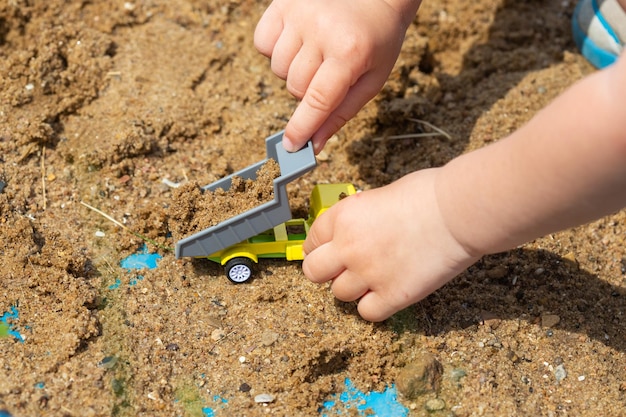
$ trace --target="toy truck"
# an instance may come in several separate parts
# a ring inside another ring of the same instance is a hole
[[[283,258],[289,261],[304,259],[303,243],[314,220],[333,204],[345,196],[355,194],[355,187],[351,184],[319,184],[314,187],[310,197],[309,215],[307,219],[291,219],[252,237],[211,254],[207,258],[224,266],[228,279],[235,283],[247,282],[252,276],[252,269],[253,263],[257,263],[259,258]]]
[[[229,189],[234,175],[246,179],[256,179],[256,172],[270,158],[274,159],[280,167],[280,175],[274,180],[273,188],[274,199],[270,201],[178,241],[175,246],[175,257],[200,257],[207,258],[224,266],[227,277],[233,282],[240,283],[248,281],[252,275],[252,266],[260,258],[284,258],[288,260],[303,260],[302,246],[312,222],[324,211],[341,198],[355,193],[354,185],[350,184],[320,184],[313,189],[310,199],[309,215],[307,219],[292,219],[286,188],[286,184],[316,167],[316,161],[311,142],[297,152],[287,153],[282,146],[282,131],[266,139],[266,159],[232,174],[202,188],[211,191],[221,188],[225,190]]]

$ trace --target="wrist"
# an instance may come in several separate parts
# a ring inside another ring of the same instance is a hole
[[[489,253],[481,247],[478,241],[476,232],[472,228],[480,227],[468,212],[472,210],[469,203],[471,201],[470,196],[465,195],[464,190],[456,186],[455,176],[458,170],[453,161],[437,169],[437,173],[434,182],[434,197],[439,210],[442,222],[450,235],[467,254],[472,257],[479,258]]]
[[[398,13],[402,22],[403,22],[404,28],[408,28],[408,27],[412,22],[421,4],[421,0],[384,0],[388,5]]]

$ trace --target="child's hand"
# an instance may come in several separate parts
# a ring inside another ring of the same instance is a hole
[[[387,186],[351,196],[339,202],[315,220],[304,245],[305,257],[302,270],[312,282],[321,283],[332,279],[331,289],[337,298],[344,301],[359,300],[358,311],[365,320],[382,321],[398,311],[422,299],[446,283],[476,261],[477,257],[470,256],[451,234],[439,212],[434,185],[438,169],[430,169],[413,173]]]
[[[256,48],[263,54],[271,58],[271,67],[274,73],[285,80],[288,91],[301,101],[286,127],[283,144],[288,151],[299,150],[309,139],[313,140],[315,151],[319,152],[329,138],[361,109],[372,98],[377,94],[387,78],[398,56],[406,29],[411,21],[419,3],[411,0],[408,5],[391,7],[388,3],[395,0],[274,0],[265,12],[256,29],[254,39]]]

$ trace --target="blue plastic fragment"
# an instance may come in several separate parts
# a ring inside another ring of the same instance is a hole
[[[111,290],[119,288],[119,287],[121,284],[121,280],[118,278],[116,278],[115,283],[109,286],[108,288]]]
[[[213,396],[213,401],[217,404],[220,409],[223,409],[228,402],[228,400],[218,395]],[[202,410],[204,417],[215,417],[216,413],[214,409],[210,407],[206,407],[202,408]]]
[[[10,319],[15,319],[15,320],[19,319],[19,312],[16,306],[12,306],[9,311],[5,312],[0,318],[0,321],[8,326],[8,335],[15,337],[19,341],[23,343],[24,339],[20,333],[14,329],[12,324],[7,322]]]
[[[150,269],[155,269],[158,265],[158,261],[163,257],[157,253],[150,253],[146,245],[142,245],[137,253],[128,256],[120,261],[120,266],[130,272],[133,270]],[[145,277],[141,275],[137,275],[129,280],[129,286],[134,286]],[[116,278],[115,282],[108,287],[111,290],[118,289],[121,285],[121,279]]]
[[[320,410],[322,417],[328,417],[336,415],[348,415],[349,410],[356,409],[359,416],[402,417],[408,416],[408,409],[398,402],[395,385],[388,387],[382,392],[373,392],[365,393],[357,389],[350,379],[346,379],[344,392],[332,396],[330,400],[324,402],[323,406]]]
[[[153,269],[157,267],[157,261],[163,257],[157,253],[149,253],[145,244],[140,249],[138,253],[133,254],[124,259],[120,263],[121,267],[122,267],[129,271],[135,269]]]

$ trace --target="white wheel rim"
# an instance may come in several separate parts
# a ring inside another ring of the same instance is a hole
[[[246,265],[240,264],[232,267],[229,271],[229,276],[233,281],[238,282],[243,282],[249,279],[251,275],[251,270]]]

